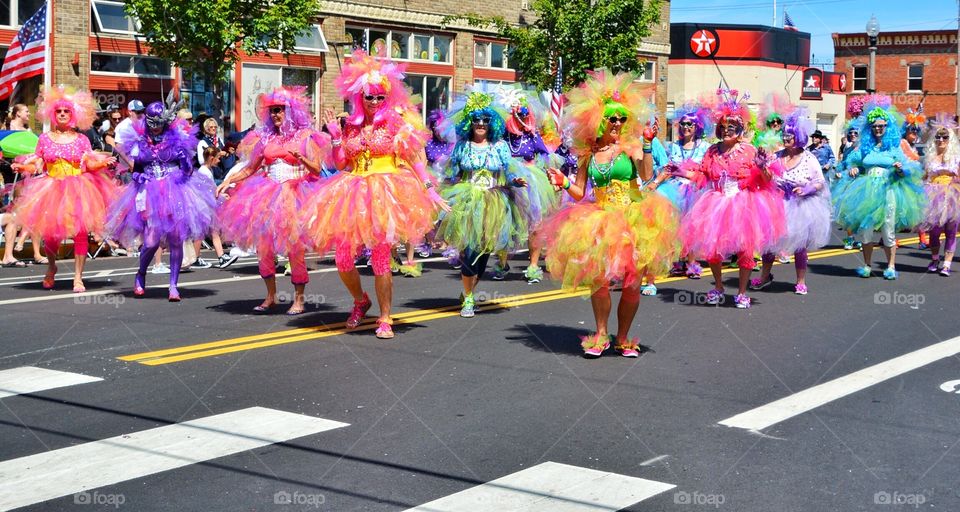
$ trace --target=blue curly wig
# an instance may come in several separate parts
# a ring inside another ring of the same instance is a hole
[[[871,102],[864,107],[863,112],[857,120],[856,126],[859,130],[861,139],[860,146],[861,155],[865,156],[875,150],[876,145],[880,144],[880,151],[886,151],[900,146],[900,140],[902,136],[901,128],[904,121],[903,117],[889,101],[882,101],[878,103]],[[887,126],[882,139],[877,140],[873,133],[872,126],[875,122],[881,120],[886,121]]]
[[[506,130],[504,118],[507,114],[506,109],[498,103],[496,94],[486,86],[486,83],[482,83],[477,86],[469,87],[466,93],[458,95],[441,125],[441,132],[446,140],[450,140],[449,135],[454,134],[458,140],[465,140],[470,138],[472,130],[472,121],[486,116],[490,121],[488,132],[488,141],[494,143],[502,139]]]

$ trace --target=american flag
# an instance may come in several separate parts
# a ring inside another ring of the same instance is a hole
[[[558,57],[557,62],[557,66],[555,79],[550,102],[550,110],[557,127],[558,132],[561,130],[560,121],[562,115],[563,105],[562,82],[562,57]]]
[[[784,10],[784,14],[783,29],[790,31],[798,31],[792,20],[786,10]]]
[[[0,100],[8,98],[12,93],[18,81],[44,73],[47,28],[46,23],[47,4],[45,2],[37,12],[30,17],[18,32],[8,50],[0,72]]]

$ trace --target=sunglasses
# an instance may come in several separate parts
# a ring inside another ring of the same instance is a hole
[[[950,138],[950,136],[946,134],[943,135],[937,134],[934,138],[939,141],[940,140],[949,140]]]
[[[621,124],[625,123],[628,119],[628,117],[626,116],[610,116],[609,118],[608,116],[608,121],[612,124],[620,123]]]
[[[856,136],[859,135],[859,131],[857,130],[850,130],[849,132],[848,130],[848,135]]]
[[[766,126],[781,125],[784,123],[782,121],[778,119],[776,119],[769,121]]]
[[[473,125],[489,125],[491,122],[491,118],[489,117],[480,117],[472,120]]]
[[[879,129],[884,129],[888,126],[885,124],[876,124],[872,126],[872,129],[876,130]]]
[[[59,114],[62,113],[67,113],[67,114],[71,113],[71,110],[67,109],[57,109],[56,108],[55,113]]]
[[[386,95],[365,95],[364,98],[367,101],[384,101],[386,97],[384,96]]]
[[[725,132],[729,132],[733,133],[738,132],[741,130],[741,126],[737,124],[727,124],[722,127]]]
[[[685,128],[693,127],[694,125],[694,123],[690,121],[683,121],[679,123],[679,126]]]
[[[278,114],[284,112],[284,107],[282,106],[271,106],[269,110],[270,114]]]

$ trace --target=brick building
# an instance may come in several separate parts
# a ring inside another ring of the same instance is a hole
[[[450,105],[452,94],[477,81],[507,83],[516,82],[516,72],[510,67],[507,45],[491,31],[455,23],[444,26],[442,20],[446,15],[468,13],[501,16],[509,22],[518,24],[533,21],[529,0],[508,0],[494,4],[480,1],[460,2],[453,0],[384,0],[364,2],[339,0],[323,1],[321,11],[313,29],[299,38],[294,53],[285,57],[280,51],[243,57],[229,77],[223,106],[232,130],[246,128],[256,120],[253,111],[257,94],[278,85],[305,85],[317,111],[326,108],[343,109],[332,82],[353,49],[358,47],[409,63],[407,84],[424,99],[425,110]],[[124,104],[135,98],[147,102],[162,99],[171,88],[177,89],[196,114],[210,109],[213,98],[211,85],[184,74],[167,62],[150,55],[149,48],[138,34],[136,22],[125,15],[122,0],[53,0],[51,45],[54,63],[52,82],[91,90],[101,105]],[[638,57],[647,60],[642,80],[655,96],[660,113],[666,108],[667,63],[670,51],[669,30],[670,1],[665,0],[660,23],[638,49]],[[20,25],[41,6],[44,0],[13,0],[0,4],[0,56],[8,47]],[[14,102],[33,103],[40,80],[25,83],[15,93]]]
[[[898,109],[916,108],[923,94],[927,94],[924,104],[925,111],[930,114],[941,112],[956,114],[957,75],[957,30],[939,30],[935,31],[896,32],[879,33],[876,55],[875,87],[877,92],[889,95],[893,98]],[[867,93],[869,73],[869,58],[868,37],[866,33],[833,33],[836,72],[845,73],[850,96]]]

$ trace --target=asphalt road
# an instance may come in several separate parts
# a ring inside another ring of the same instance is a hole
[[[132,298],[133,258],[100,258],[87,263],[87,295],[69,293],[71,261],[62,263],[57,291],[41,290],[42,267],[0,270],[0,394],[0,461],[0,509],[176,511],[399,511],[431,503],[425,510],[839,511],[928,509],[960,511],[960,394],[950,391],[960,387],[958,279],[925,274],[926,258],[912,243],[898,253],[899,281],[856,278],[857,253],[831,247],[811,258],[807,297],[793,295],[793,268],[778,264],[772,289],[752,293],[754,307],[740,311],[731,304],[735,273],[726,274],[729,294],[720,308],[696,304],[710,287],[709,279],[661,282],[659,296],[643,299],[635,327],[645,351],[639,359],[624,359],[610,351],[598,360],[582,359],[577,336],[589,334],[594,322],[585,294],[559,292],[551,282],[528,286],[520,274],[523,256],[516,257],[508,281],[480,283],[485,305],[473,320],[456,317],[459,276],[443,261],[428,262],[422,278],[395,278],[396,339],[376,340],[369,325],[349,334],[341,329],[351,303],[329,260],[313,259],[306,315],[252,314],[264,291],[251,257],[225,270],[198,270],[181,275],[181,304],[167,303],[165,287],[150,288],[145,299]],[[12,373],[27,366],[100,379],[31,391],[10,390],[33,379]],[[757,429],[720,424],[754,409],[761,421],[782,414],[781,419]],[[166,277],[150,275],[147,284],[160,286]],[[372,293],[372,276],[363,269],[365,287]],[[510,508],[516,499],[529,501],[525,508]],[[284,278],[280,290],[293,291]]]

